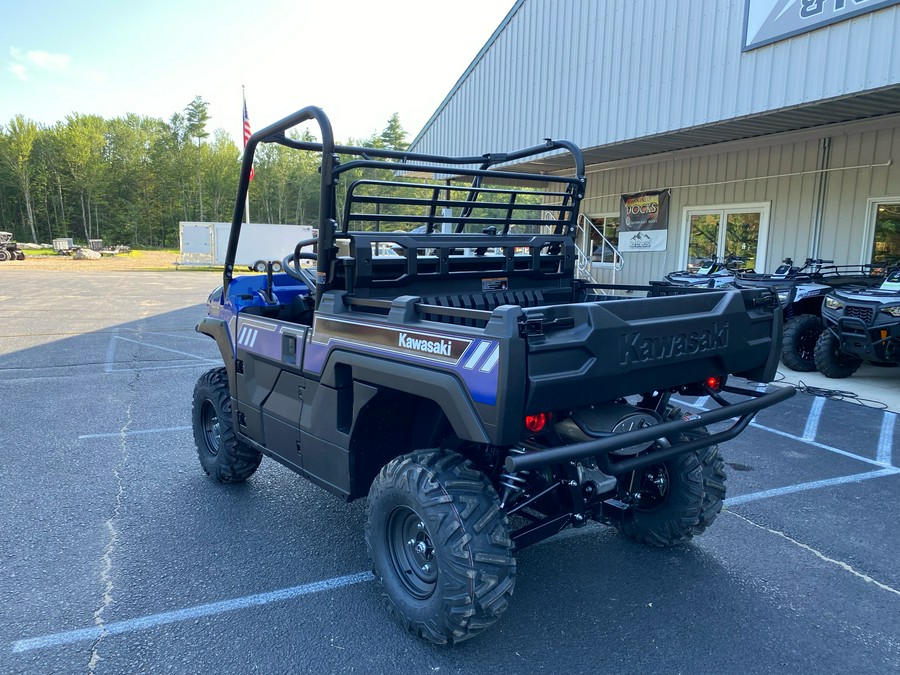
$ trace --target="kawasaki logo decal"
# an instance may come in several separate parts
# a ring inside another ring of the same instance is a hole
[[[334,340],[357,345],[361,347],[374,347],[399,353],[413,355],[453,365],[457,364],[473,341],[470,339],[447,335],[415,332],[387,326],[381,326],[357,321],[351,322],[339,319],[316,317],[312,341],[322,344],[327,344]]]
[[[451,356],[451,349],[452,343],[447,340],[434,341],[425,339],[418,339],[411,337],[404,331],[399,334],[399,341],[398,346],[430,354],[439,354],[445,356]]]
[[[715,322],[709,329],[661,336],[645,336],[640,332],[620,335],[620,365],[660,361],[711,352],[726,348],[729,341],[729,325],[726,321],[722,326]]]

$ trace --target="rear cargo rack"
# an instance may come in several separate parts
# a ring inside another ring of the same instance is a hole
[[[454,253],[452,244],[431,239],[451,234],[483,238],[456,242],[456,248],[472,248],[475,257],[484,257],[487,248],[502,249],[501,272],[543,276],[564,276],[568,265],[574,265],[574,239],[577,217],[585,186],[584,160],[580,149],[570,141],[546,139],[542,144],[507,153],[489,153],[479,156],[447,156],[335,144],[330,122],[321,108],[309,106],[253,134],[246,143],[223,275],[225,292],[231,283],[255,150],[260,143],[270,143],[321,154],[321,175],[314,305],[318,309],[326,292],[336,289],[371,297],[374,286],[403,287],[404,279],[425,272],[429,264],[437,275],[447,275],[456,270],[465,273],[467,262],[449,262]],[[550,153],[569,153],[574,164],[574,177],[501,170],[498,166]],[[358,242],[349,259],[342,260],[334,239],[341,236],[358,237],[364,234],[350,226],[380,233],[385,226],[415,239],[396,241],[400,236]],[[384,278],[352,267],[355,262],[370,264],[369,258],[385,256],[395,243],[406,252],[406,263],[377,261],[376,265],[397,267],[398,277]],[[338,221],[337,179],[351,176],[357,169],[382,170],[394,179],[353,178],[349,186]],[[312,119],[318,124],[321,142],[295,140],[284,135],[289,129]],[[526,245],[513,238],[524,235],[549,235],[561,238],[528,252],[532,259],[520,258],[516,248]],[[441,251],[436,263],[427,263],[429,249]],[[426,182],[404,182],[396,177],[411,174]],[[468,272],[484,275],[484,261]],[[359,257],[365,244],[375,247],[368,256]],[[562,255],[562,262],[551,259]]]

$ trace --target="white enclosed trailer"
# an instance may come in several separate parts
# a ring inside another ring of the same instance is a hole
[[[313,228],[309,226],[274,224],[249,223],[242,225],[242,232],[234,264],[264,272],[266,261],[274,261],[274,270],[279,272],[282,258],[293,252],[296,242],[313,237]],[[179,222],[180,253],[180,265],[224,265],[231,224],[225,223]]]

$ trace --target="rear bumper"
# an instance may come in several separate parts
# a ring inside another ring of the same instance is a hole
[[[513,472],[592,457],[596,458],[600,470],[609,475],[620,475],[717,443],[731,440],[743,431],[759,411],[795,396],[796,390],[792,387],[785,387],[764,395],[755,391],[726,387],[726,391],[748,396],[748,400],[726,405],[714,410],[689,416],[685,419],[668,422],[621,434],[612,434],[605,438],[576,444],[530,451],[508,456],[505,461],[505,470]],[[670,440],[689,430],[727,420],[737,418],[729,428],[691,441],[673,444]],[[613,462],[609,458],[610,453],[634,445],[657,442],[663,441],[658,448],[648,453]]]

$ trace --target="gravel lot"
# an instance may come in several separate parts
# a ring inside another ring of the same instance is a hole
[[[7,261],[0,264],[0,275],[9,272],[36,271],[99,272],[167,270],[174,270],[179,253],[171,251],[134,251],[130,254],[121,254],[113,256],[105,256],[98,260],[76,260],[69,256],[59,255],[31,255],[26,250],[26,259],[22,261]]]

